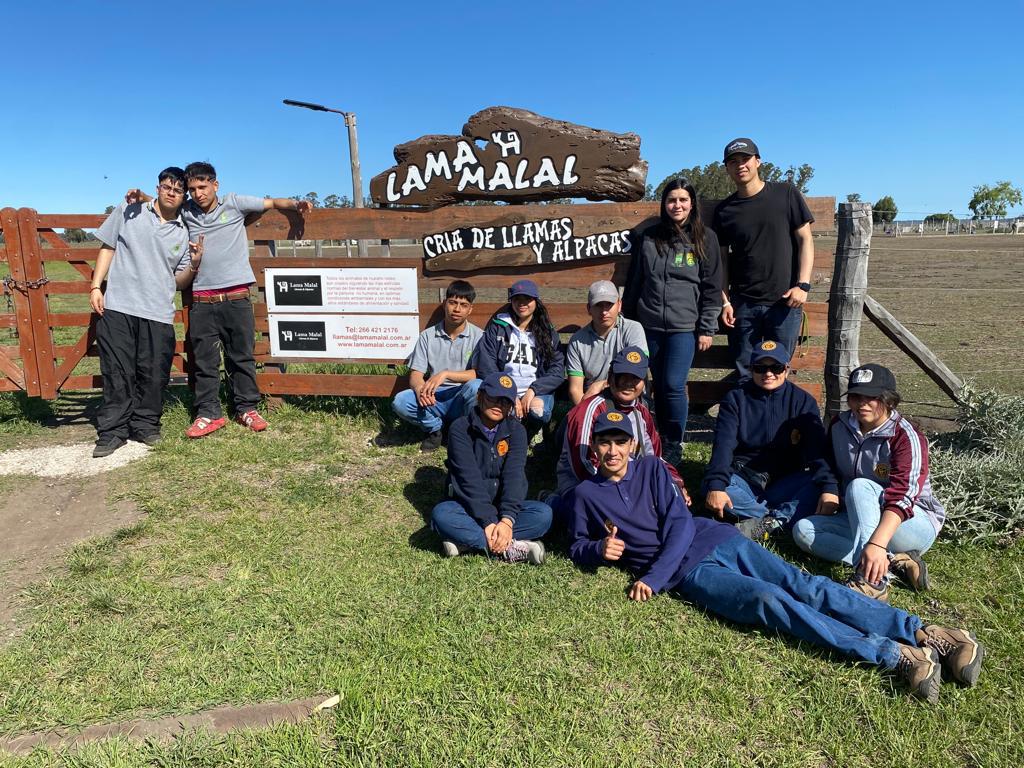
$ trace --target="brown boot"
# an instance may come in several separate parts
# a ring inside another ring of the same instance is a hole
[[[928,647],[920,648],[908,645],[899,644],[900,655],[897,664],[896,672],[908,685],[912,695],[933,704],[938,702],[941,679],[941,666],[938,655],[934,650]]]
[[[978,641],[974,634],[962,629],[933,625],[924,626],[918,635],[923,635],[923,639],[919,637],[920,644],[936,651],[946,672],[951,678],[968,687],[974,686],[977,682],[985,652],[984,648]]]
[[[885,582],[880,582],[879,586],[872,585],[859,574],[855,573],[844,582],[846,586],[869,597],[876,599],[882,602],[888,603],[889,597],[889,585]]]
[[[906,585],[917,591],[931,590],[931,585],[927,567],[919,552],[914,550],[903,553],[895,553],[890,557],[889,570]]]

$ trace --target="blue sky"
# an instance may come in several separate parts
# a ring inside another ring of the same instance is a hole
[[[1024,44],[1024,3],[876,3],[855,5],[817,2],[638,3],[602,2],[421,3],[213,2],[204,5],[108,2],[20,3],[4,7],[3,93],[0,97],[0,206],[29,206],[44,212],[100,212],[131,186],[153,187],[159,168],[205,158],[217,166],[223,190],[272,195],[351,193],[347,146],[341,117],[282,106],[283,98],[318,102],[357,112],[363,183],[392,164],[393,145],[430,133],[458,133],[468,115],[489,105],[510,105],[603,129],[639,133],[652,184],[681,168],[719,159],[726,140],[748,134],[760,144],[763,159],[782,165],[809,163],[816,169],[811,195],[894,196],[903,218],[929,212],[965,213],[974,185],[1007,179],[1024,186]]]

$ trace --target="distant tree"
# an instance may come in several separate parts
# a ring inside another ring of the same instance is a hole
[[[336,194],[331,194],[326,196],[323,200],[322,206],[325,208],[343,208],[352,207],[352,200],[347,196],[340,196]]]
[[[105,209],[104,213],[107,215],[111,214],[115,209],[115,206],[112,205],[108,205]]]
[[[873,205],[872,210],[873,219],[874,223],[890,223],[895,220],[898,210],[896,204],[891,196],[884,196]]]
[[[936,213],[927,215],[923,221],[927,224],[931,224],[956,223],[956,218],[952,213],[946,212],[948,213]]]
[[[87,233],[83,229],[77,228],[66,228],[64,231],[64,238],[67,243],[81,243],[86,242],[90,239]]]
[[[644,195],[642,199],[645,201],[659,201],[661,196],[657,193],[652,185],[648,183],[645,187],[645,191]],[[661,188],[664,189],[664,181]]]
[[[651,199],[659,200],[665,185],[673,179],[681,177],[687,179],[694,187],[701,199],[723,200],[735,191],[735,187],[729,176],[723,163],[716,161],[709,164],[682,170],[665,178],[655,189]],[[793,184],[805,195],[808,191],[810,181],[814,174],[814,168],[807,163],[798,167],[790,165],[786,170],[769,162],[762,162],[760,169],[760,176],[765,181],[771,182],[788,181]]]
[[[981,185],[974,187],[974,195],[968,205],[973,214],[973,219],[996,218],[1005,217],[1009,206],[1020,205],[1022,201],[1022,192],[1020,188],[1015,187],[1008,181],[1001,181],[993,186]]]
[[[861,202],[861,197],[860,193],[851,193],[846,196],[846,201],[852,203],[857,202]]]

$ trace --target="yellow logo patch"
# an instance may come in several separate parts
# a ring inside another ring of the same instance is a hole
[[[641,362],[641,356],[639,352],[634,351],[627,353],[625,359],[629,362],[635,364]]]
[[[617,412],[611,412],[607,414],[607,420],[611,422],[616,423],[622,421],[624,417],[621,413]]]
[[[507,453],[509,449],[509,443],[507,439],[503,439],[496,444],[496,451],[500,457],[504,457]]]
[[[765,351],[769,351],[776,350],[777,346],[776,342],[772,341],[766,341],[761,344],[761,349]]]
[[[502,376],[499,380],[500,386],[507,388],[512,388],[514,383],[512,379],[508,376]]]
[[[879,463],[874,467],[874,471],[877,476],[883,480],[888,479],[890,471],[890,465],[883,463]]]
[[[801,432],[797,429],[793,429],[790,436],[791,444],[796,445],[800,443],[801,437]]]

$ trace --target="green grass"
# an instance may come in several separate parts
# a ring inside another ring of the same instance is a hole
[[[628,576],[609,567],[590,574],[575,569],[559,548],[542,568],[506,566],[475,556],[444,561],[423,517],[441,493],[442,455],[423,457],[413,445],[382,450],[365,445],[379,427],[373,404],[324,399],[286,406],[272,416],[272,431],[256,436],[233,426],[199,442],[178,438],[189,419],[181,403],[168,409],[165,430],[170,439],[142,462],[119,471],[115,487],[150,513],[141,524],[73,550],[63,571],[32,590],[24,634],[0,650],[0,730],[9,734],[198,710],[212,705],[301,698],[328,691],[343,695],[338,708],[307,723],[227,736],[192,735],[170,744],[111,742],[65,753],[41,752],[5,765],[444,765],[601,766],[686,764],[820,766],[1017,764],[1024,756],[1018,732],[1022,716],[1024,580],[1017,558],[1023,551],[937,544],[928,557],[937,589],[923,597],[899,589],[893,602],[933,619],[967,624],[977,632],[991,653],[978,688],[968,691],[944,685],[941,704],[931,709],[908,700],[899,684],[879,672],[770,635],[729,626],[668,595],[642,606],[625,600]],[[708,446],[687,448],[687,479],[694,488]],[[541,457],[531,465],[532,488],[551,484],[551,457]],[[791,547],[782,554],[804,563]]]

